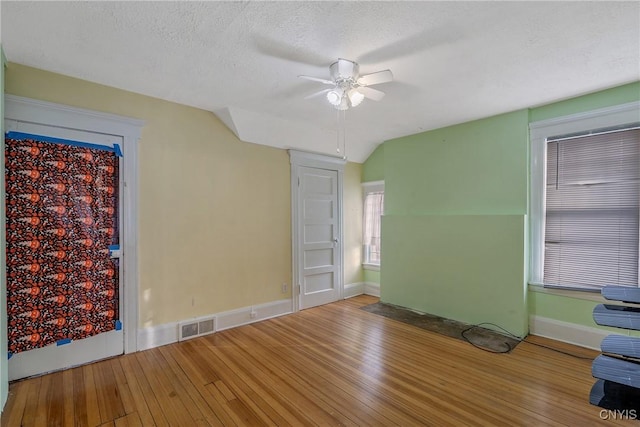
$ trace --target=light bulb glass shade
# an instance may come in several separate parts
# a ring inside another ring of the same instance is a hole
[[[348,96],[350,103],[352,107],[358,106],[363,100],[364,99],[364,95],[356,90],[357,89],[353,89],[348,92]]]
[[[332,105],[337,106],[341,103],[343,96],[343,91],[339,89],[336,88],[328,92],[326,96],[328,101],[332,104]]]

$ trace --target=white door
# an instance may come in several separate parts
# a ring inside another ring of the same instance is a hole
[[[110,251],[110,254],[102,258],[98,263],[93,265],[94,282],[88,281],[70,283],[75,274],[73,265],[78,263],[69,261],[67,279],[60,278],[60,296],[51,297],[61,299],[60,305],[72,310],[76,304],[76,292],[85,292],[106,292],[117,293],[117,302],[113,303],[115,310],[106,310],[96,306],[89,307],[89,303],[84,304],[88,309],[93,308],[96,318],[103,316],[93,324],[98,325],[93,335],[78,339],[63,338],[38,348],[29,349],[11,354],[8,362],[9,379],[13,380],[69,367],[121,354],[124,352],[124,340],[121,320],[123,311],[123,264],[117,260],[108,258],[120,258],[120,251],[118,245],[123,232],[121,227],[123,214],[123,186],[112,187],[97,187],[102,184],[94,182],[87,176],[86,180],[103,191],[109,191],[119,195],[117,212],[110,218],[116,221],[116,228],[101,228],[96,224],[95,229],[107,234],[113,234],[110,247],[90,248],[98,252]],[[115,176],[119,176],[116,182],[122,182],[123,171],[122,164],[122,157],[117,158],[117,153],[123,145],[122,137],[35,124],[20,123],[11,127],[13,131],[24,134],[30,134],[48,137],[53,141],[57,138],[81,143],[87,153],[107,152],[100,147],[111,148],[114,152],[108,154],[116,156],[114,165],[119,169]],[[30,292],[41,293],[45,289],[34,274],[34,278],[29,280],[31,284],[25,285],[19,283],[7,292],[9,300],[13,293],[21,298]],[[115,273],[120,280],[111,283],[108,291],[100,290],[99,275],[112,277]],[[60,257],[71,257],[71,253],[77,258],[78,247],[68,244]],[[44,315],[48,308],[24,312],[39,316]],[[50,150],[52,146],[57,146],[54,142],[48,142],[43,138],[43,149]],[[68,239],[74,242],[82,241],[82,244],[91,245],[91,239]],[[31,242],[40,246],[36,233],[34,233]],[[81,209],[105,209],[104,207],[84,206]],[[23,242],[12,242],[13,248],[24,245]],[[95,327],[88,322],[83,326],[88,330]],[[73,293],[63,293],[61,289],[73,289]],[[42,256],[57,256],[45,251]],[[73,328],[69,327],[68,331],[80,329],[75,324]],[[8,218],[7,222],[23,221]],[[107,324],[104,332],[96,333]],[[45,323],[56,322],[55,318]],[[7,241],[7,252],[11,244]],[[30,339],[28,335],[19,339]],[[19,265],[14,271],[23,268]],[[22,170],[16,173],[24,175]],[[59,241],[63,241],[65,237],[60,237]],[[42,211],[51,207],[41,208]],[[61,323],[65,318],[59,318]],[[86,253],[91,253],[87,248]],[[15,317],[24,315],[21,313]],[[12,175],[16,176],[15,170]]]
[[[341,281],[341,254],[338,181],[338,171],[308,167],[298,167],[298,246],[299,250],[298,267],[300,287],[299,304],[301,309],[317,306],[338,300],[341,295],[340,289]]]

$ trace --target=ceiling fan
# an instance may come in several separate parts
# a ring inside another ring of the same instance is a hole
[[[332,63],[329,68],[330,72],[330,79],[326,79],[303,75],[297,77],[322,83],[333,87],[328,89],[322,90],[305,97],[307,99],[326,94],[327,101],[339,110],[347,110],[348,108],[357,106],[366,98],[378,101],[382,99],[385,95],[382,91],[368,87],[374,85],[389,82],[393,80],[393,74],[389,69],[385,70],[363,75],[359,75],[359,66],[356,62],[340,58],[336,62]]]

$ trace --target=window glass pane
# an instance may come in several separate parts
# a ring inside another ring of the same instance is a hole
[[[546,214],[544,268],[544,283],[568,286],[593,285],[600,286],[612,284],[638,286],[638,250],[640,191],[640,130],[635,129],[599,135],[589,136],[547,143]]]
[[[380,264],[381,232],[381,216],[383,212],[384,196],[384,192],[371,192],[366,195],[365,199],[363,229],[364,261],[369,264]]]

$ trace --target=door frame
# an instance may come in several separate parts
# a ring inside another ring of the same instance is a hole
[[[301,282],[301,248],[299,244],[299,237],[302,233],[299,208],[299,189],[300,167],[308,167],[336,171],[338,178],[337,187],[338,209],[338,235],[339,243],[337,248],[340,265],[337,277],[337,285],[340,299],[344,299],[344,252],[343,189],[344,169],[347,161],[342,158],[290,149],[288,152],[290,157],[291,171],[292,246],[292,312],[300,312]]]
[[[138,141],[145,121],[136,119],[17,96],[6,94],[5,99],[5,122],[4,132],[20,131],[20,123],[35,124],[121,137],[123,142],[122,152],[123,178],[124,176],[122,205],[126,207],[122,215],[122,240],[120,244],[122,253],[121,260],[123,264],[123,310],[121,317],[124,340],[124,353],[131,353],[137,351],[138,307],[138,191]],[[6,247],[6,233],[1,236],[2,248]],[[6,223],[6,212],[3,208],[0,220]],[[4,172],[2,178],[2,198],[6,197],[4,193]],[[4,153],[4,134],[1,147]],[[6,264],[4,257],[1,263]],[[1,290],[6,293],[6,288]]]

